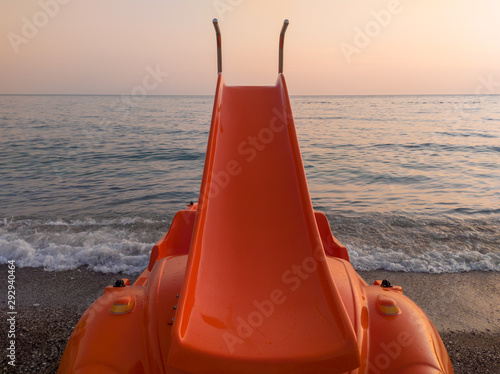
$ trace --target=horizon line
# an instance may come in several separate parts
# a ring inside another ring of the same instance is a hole
[[[500,96],[500,93],[483,93],[479,94],[475,93],[433,93],[423,94],[421,93],[415,94],[409,93],[411,94],[290,94],[289,97],[310,96],[335,96],[339,97],[352,96],[372,96],[370,97],[379,96]],[[0,96],[134,96],[136,95],[124,94],[97,94],[93,93],[89,94],[81,93],[0,93]],[[140,96],[141,98],[154,97],[179,96],[184,96],[188,97],[193,96],[202,96],[211,97],[216,96],[213,94],[147,94],[149,95]]]

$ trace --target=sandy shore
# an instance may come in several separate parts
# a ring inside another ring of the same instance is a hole
[[[500,373],[500,273],[477,272],[457,274],[431,274],[384,272],[360,272],[361,276],[370,284],[377,279],[388,279],[394,284],[402,286],[405,294],[412,298],[429,316],[440,333],[450,355],[456,373]],[[61,356],[73,328],[81,315],[92,302],[100,296],[104,287],[113,283],[117,278],[129,278],[132,282],[136,277],[122,274],[105,274],[92,272],[83,268],[71,271],[55,272],[46,272],[39,268],[16,268],[16,275],[16,364],[15,370],[8,366],[6,354],[2,354],[0,365],[3,373],[55,373]],[[7,346],[7,305],[5,296],[0,299],[0,307],[4,315],[1,319],[0,328],[3,336],[0,340],[1,351],[5,353]],[[5,295],[7,288],[7,265],[0,265],[0,285]]]

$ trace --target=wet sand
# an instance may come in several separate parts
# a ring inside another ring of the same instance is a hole
[[[488,272],[477,272],[454,274],[430,274],[372,271],[359,273],[369,284],[378,279],[388,279],[393,284],[402,286],[404,293],[414,300],[429,316],[439,332],[448,350],[456,373],[500,373],[500,273]],[[136,277],[123,274],[105,274],[93,272],[83,268],[70,271],[46,272],[39,268],[16,268],[16,369],[8,367],[6,354],[2,354],[0,365],[3,373],[56,373],[59,361],[71,332],[81,315],[95,299],[101,295],[105,286],[113,284],[116,279],[129,278],[132,282]],[[0,326],[3,335],[0,339],[0,349],[5,353],[7,346],[7,304],[5,294],[0,300],[0,308],[3,315]],[[0,287],[6,295],[7,283],[7,265],[0,265]]]

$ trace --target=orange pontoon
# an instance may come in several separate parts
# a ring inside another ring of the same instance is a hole
[[[127,279],[106,288],[103,295],[85,312],[72,333],[59,367],[59,374],[219,373],[374,373],[452,373],[453,369],[440,337],[424,312],[402,293],[402,288],[381,280],[367,286],[351,266],[346,248],[333,236],[325,214],[313,210],[309,194],[284,77],[282,73],[284,35],[288,21],[284,24],[280,38],[279,76],[275,85],[267,87],[246,87],[226,86],[222,74],[219,24],[214,20],[217,35],[219,76],[199,201],[176,214],[167,233],[153,248],[148,267],[132,286]]]

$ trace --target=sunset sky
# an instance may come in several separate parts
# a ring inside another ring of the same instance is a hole
[[[277,75],[278,37],[284,18],[291,21],[286,35],[284,70],[291,94],[474,94],[481,79],[488,79],[500,94],[500,0],[364,0],[340,1],[322,0],[93,0],[3,0],[0,4],[0,94],[129,94],[146,83],[148,94],[214,94],[216,78],[216,47],[212,19],[219,18],[222,34],[224,75],[228,84],[273,84]]]

